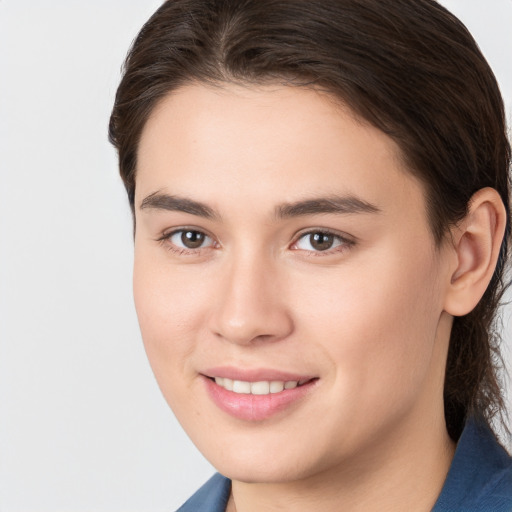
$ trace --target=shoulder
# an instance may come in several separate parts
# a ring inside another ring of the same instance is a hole
[[[512,458],[498,442],[494,434],[486,424],[470,419],[467,424],[458,443],[454,458],[442,491],[432,512],[444,512],[462,510],[469,512],[487,511],[502,512],[512,512]]]
[[[216,473],[186,502],[175,512],[224,512],[229,498],[231,487],[231,481],[220,474]]]

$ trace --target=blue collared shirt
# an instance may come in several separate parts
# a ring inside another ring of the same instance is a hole
[[[432,512],[512,512],[512,457],[499,445],[489,427],[470,420],[467,424],[458,443],[452,463],[443,488]],[[231,481],[220,474],[216,474],[197,491],[177,512],[225,512],[231,489]]]

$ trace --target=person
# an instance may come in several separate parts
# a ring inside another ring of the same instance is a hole
[[[500,379],[499,338],[495,331],[496,312],[504,289],[510,231],[509,181],[510,159],[503,104],[495,78],[470,34],[460,21],[434,0],[166,0],[142,29],[129,52],[110,121],[109,136],[116,149],[134,220],[134,297],[148,359],[165,398],[188,435],[219,472],[182,506],[181,511],[436,511],[512,511],[512,462],[490,427],[504,417],[504,390]]]

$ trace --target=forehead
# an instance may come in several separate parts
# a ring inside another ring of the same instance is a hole
[[[299,199],[303,196],[338,194],[362,196],[367,202],[402,209],[412,208],[424,214],[423,188],[404,166],[398,146],[381,131],[357,118],[351,110],[326,93],[304,88],[268,85],[255,87],[228,85],[218,87],[188,85],[170,94],[158,104],[144,127],[139,145],[136,187],[136,207],[145,196],[158,191],[189,196],[215,206],[228,201],[239,200],[271,209],[275,204]],[[415,202],[407,201],[410,188],[418,195]]]

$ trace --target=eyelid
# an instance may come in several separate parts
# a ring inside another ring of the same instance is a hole
[[[210,238],[215,240],[215,237],[207,230],[201,227],[196,226],[192,225],[185,225],[181,226],[177,226],[163,230],[157,240],[158,241],[165,239],[167,239],[171,236],[179,232],[188,231],[192,231],[201,233]]]
[[[328,255],[335,253],[339,253],[349,249],[357,243],[357,238],[346,233],[327,228],[309,228],[301,231],[294,236],[293,241],[289,247],[292,250],[299,251],[317,256]],[[205,250],[218,247],[220,245],[216,238],[205,229],[194,226],[178,226],[166,230],[155,240],[165,246],[166,249],[179,254],[185,254],[196,255]],[[324,234],[329,235],[337,239],[340,243],[334,247],[323,251],[302,249],[295,247],[299,240],[311,234]],[[186,231],[192,231],[200,233],[212,241],[209,245],[196,248],[192,248],[182,247],[172,242],[170,238],[179,233],[188,232]]]
[[[205,250],[206,249],[215,248],[215,246],[218,242],[207,230],[194,226],[181,226],[175,227],[166,230],[155,240],[163,245],[167,249],[174,253],[186,255],[196,255]],[[208,245],[195,248],[188,248],[177,245],[171,241],[172,236],[188,231],[196,232],[202,234],[213,242]]]
[[[296,234],[290,248],[293,250],[314,254],[315,256],[328,255],[341,252],[349,249],[357,243],[357,239],[353,236],[346,234],[348,233],[341,232],[327,228],[310,228]],[[341,243],[335,247],[327,249],[323,251],[294,248],[295,245],[304,237],[313,234],[324,234],[332,236],[339,240]]]

